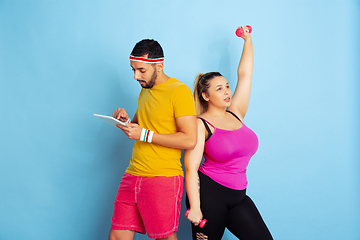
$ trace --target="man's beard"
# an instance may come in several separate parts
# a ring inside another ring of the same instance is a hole
[[[153,87],[155,84],[155,80],[157,77],[157,73],[155,70],[154,72],[149,83],[144,84],[146,85],[141,85],[143,89],[144,88],[149,89]]]

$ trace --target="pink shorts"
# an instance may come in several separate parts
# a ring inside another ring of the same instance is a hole
[[[161,238],[169,236],[178,229],[178,221],[180,213],[180,203],[183,193],[184,179],[182,176],[166,177],[140,177],[125,173],[122,178],[115,200],[111,228],[115,230],[133,230],[144,234],[147,233],[150,238]]]

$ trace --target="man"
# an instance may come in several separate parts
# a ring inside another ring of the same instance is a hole
[[[142,87],[138,100],[137,110],[131,122],[125,110],[120,108],[113,112],[113,117],[125,122],[127,126],[117,125],[130,139],[135,140],[131,159],[128,167],[122,178],[115,201],[111,228],[109,240],[132,240],[135,232],[147,233],[150,238],[169,240],[177,239],[176,232],[178,228],[178,222],[180,211],[180,202],[183,192],[184,179],[180,161],[181,149],[194,149],[197,139],[197,130],[194,100],[190,89],[184,84],[174,78],[168,77],[163,71],[164,54],[160,45],[157,41],[146,39],[136,43],[130,57],[130,62],[134,75],[134,79],[138,81]]]

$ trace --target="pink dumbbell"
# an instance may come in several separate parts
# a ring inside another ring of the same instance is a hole
[[[238,27],[235,33],[238,37],[242,37],[244,33],[244,32],[243,28],[239,27]],[[252,27],[248,25],[244,27],[248,28],[250,34],[252,31]]]
[[[207,220],[205,219],[203,219],[199,221],[199,227],[201,228],[206,224]],[[189,209],[185,212],[184,216],[187,217],[190,210]]]

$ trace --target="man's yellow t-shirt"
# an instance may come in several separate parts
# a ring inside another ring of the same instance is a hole
[[[139,95],[137,112],[138,124],[142,127],[161,134],[169,134],[177,132],[176,119],[178,117],[196,115],[194,100],[190,88],[175,78],[171,78],[163,83],[148,89],[143,88]],[[181,149],[176,149],[136,140],[134,144],[132,155],[129,165],[126,172],[133,175],[150,177],[157,176],[172,176],[183,175],[183,173],[180,161],[181,155]]]

